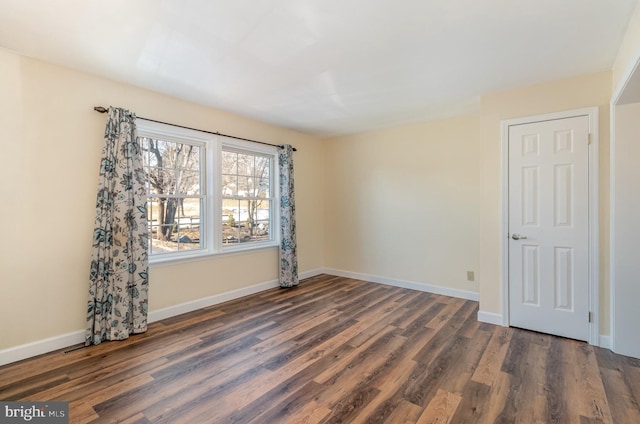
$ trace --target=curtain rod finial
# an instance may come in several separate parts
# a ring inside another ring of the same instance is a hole
[[[105,113],[109,110],[102,106],[97,106],[93,108],[95,109],[94,110],[100,113]]]

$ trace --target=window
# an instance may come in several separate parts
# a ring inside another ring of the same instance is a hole
[[[273,200],[271,184],[272,166],[272,156],[224,147],[222,148],[222,241],[224,245],[258,241],[270,240],[272,231],[271,221]]]
[[[277,212],[275,208],[277,195],[274,183],[274,173],[277,163],[276,148],[226,137],[139,120],[138,131],[143,153],[144,167],[147,174],[147,211],[150,240],[149,246],[150,260],[154,262],[237,251],[276,245]]]
[[[185,141],[177,142],[154,137],[140,137],[144,156],[144,162],[147,175],[147,209],[150,240],[150,254],[162,253],[203,248],[201,218],[204,207],[204,198],[202,185],[205,175],[201,166],[205,146]]]

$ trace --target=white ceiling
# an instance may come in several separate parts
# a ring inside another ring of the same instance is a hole
[[[611,68],[636,0],[192,0],[0,0],[0,45],[26,55],[133,84],[278,125],[321,136],[351,133],[478,112],[480,96],[489,92],[603,70]],[[141,115],[152,117],[153,111],[139,111]]]

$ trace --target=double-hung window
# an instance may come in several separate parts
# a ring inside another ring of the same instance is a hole
[[[138,120],[138,135],[143,153],[145,171],[147,175],[147,220],[150,239],[149,246],[150,262],[174,260],[273,246],[277,245],[277,188],[274,178],[278,157],[276,148],[246,141],[142,120]]]
[[[273,194],[272,179],[274,159],[272,155],[239,149],[223,145],[222,152],[222,241],[223,245],[270,240],[272,236]]]

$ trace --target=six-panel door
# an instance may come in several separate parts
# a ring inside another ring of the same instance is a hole
[[[589,234],[588,200],[589,188],[588,147],[589,117],[583,116],[511,126],[509,132],[509,291],[510,325],[581,340],[588,340]]]

